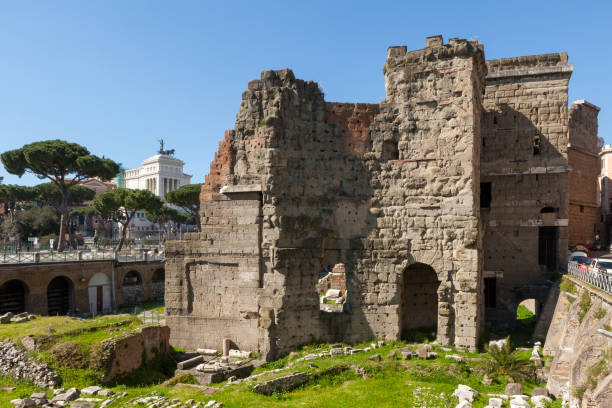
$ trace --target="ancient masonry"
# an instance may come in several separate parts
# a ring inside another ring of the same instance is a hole
[[[567,238],[568,180],[567,149],[567,86],[571,72],[565,53],[485,62],[482,44],[455,38],[444,44],[441,36],[427,38],[425,49],[407,52],[406,47],[390,47],[384,68],[386,97],[380,104],[326,103],[317,83],[296,79],[290,70],[264,71],[243,94],[234,131],[227,131],[201,193],[202,232],[166,245],[166,314],[174,346],[220,348],[226,338],[241,349],[260,352],[268,360],[313,340],[356,342],[373,338],[398,339],[405,330],[426,327],[437,333],[439,343],[475,349],[487,314],[513,313],[521,299],[516,290],[505,302],[496,302],[497,291],[509,285],[539,288],[533,292],[540,300],[546,296],[545,283],[551,272],[546,268],[564,261]],[[323,271],[345,271],[346,302],[341,313],[322,312],[317,286]],[[540,235],[554,243],[554,249],[538,253]]]

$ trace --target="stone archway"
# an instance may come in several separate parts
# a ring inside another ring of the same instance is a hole
[[[415,263],[408,266],[402,274],[400,284],[400,332],[403,336],[406,331],[416,329],[431,329],[436,332],[438,327],[438,289],[441,283],[435,271],[431,266],[421,263]]]
[[[65,315],[74,309],[74,286],[72,281],[68,278],[64,276],[59,276],[50,281],[47,290],[47,297],[48,315],[52,316],[57,315]]]
[[[19,280],[10,280],[1,285],[0,286],[0,315],[10,312],[17,314],[29,310],[29,290],[26,284]]]
[[[135,270],[131,270],[126,273],[123,279],[122,283],[123,301],[125,305],[134,305],[142,302],[144,297],[142,279],[139,273]]]
[[[159,268],[154,271],[152,278],[152,298],[156,300],[164,300],[165,280],[165,271],[163,268]]]
[[[94,314],[109,312],[112,308],[111,280],[105,273],[96,273],[90,280],[88,286],[90,313]]]

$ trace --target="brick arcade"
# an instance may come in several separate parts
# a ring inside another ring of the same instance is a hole
[[[403,331],[419,327],[433,328],[440,343],[475,349],[486,319],[514,314],[517,305],[527,295],[543,301],[547,293],[547,278],[566,257],[569,190],[567,89],[572,70],[565,53],[487,61],[481,43],[453,38],[445,45],[441,36],[429,37],[424,49],[408,52],[406,47],[390,47],[384,68],[386,98],[379,104],[326,102],[316,82],[297,80],[290,70],[266,71],[244,91],[234,130],[226,131],[201,194],[202,233],[189,234],[185,240],[166,243],[166,314],[175,346],[220,348],[226,338],[242,349],[257,351],[268,360],[313,340],[357,342],[373,338],[398,339]],[[325,313],[320,308],[317,286],[321,271],[341,264],[346,276],[346,305],[341,313]]]

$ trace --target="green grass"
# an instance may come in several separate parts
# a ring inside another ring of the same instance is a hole
[[[581,323],[585,316],[591,308],[592,302],[590,297],[588,291],[584,290],[580,298],[579,307],[580,307],[579,316],[579,322]]]
[[[577,293],[577,289],[576,287],[571,281],[564,277],[561,281],[560,286],[560,290],[568,293],[575,294]]]
[[[535,323],[536,319],[536,315],[530,311],[527,307],[523,305],[519,305],[517,309],[517,320],[524,324],[531,324]]]
[[[352,355],[318,358],[311,361],[296,362],[298,357],[331,349],[329,344],[317,343],[306,345],[296,350],[297,357],[286,356],[255,369],[254,374],[278,368],[283,370],[278,373],[268,373],[255,382],[230,385],[212,396],[203,395],[200,389],[188,386],[162,385],[171,376],[175,365],[166,358],[160,357],[130,374],[117,379],[109,385],[116,393],[127,392],[128,396],[109,405],[109,408],[125,407],[130,399],[154,394],[166,397],[205,402],[212,399],[223,402],[225,407],[317,407],[326,408],[345,407],[349,402],[352,408],[371,407],[426,406],[431,408],[455,406],[457,399],[451,396],[458,384],[467,384],[481,393],[472,406],[482,408],[488,403],[487,393],[502,393],[506,383],[506,379],[494,377],[494,383],[486,387],[481,384],[484,373],[483,362],[491,357],[487,354],[470,352],[460,354],[467,358],[467,362],[456,362],[443,356],[457,353],[454,347],[445,348],[432,344],[433,350],[438,353],[438,358],[433,360],[395,360],[385,358],[392,351],[405,346],[416,348],[418,342],[430,340],[430,329],[405,333],[408,342],[388,342],[381,348]],[[278,393],[268,397],[253,393],[251,389],[256,383],[289,374],[295,371],[310,372],[314,376],[310,382],[290,392]],[[50,364],[64,380],[62,386],[83,388],[89,385],[99,384],[100,374],[90,369],[72,369],[58,366],[57,362],[50,361],[48,352],[36,355]],[[10,393],[0,393],[0,406],[8,406],[11,399],[27,396],[41,389],[25,382],[18,382],[6,377],[0,377],[0,387],[12,385],[18,388]],[[101,338],[96,332],[69,336],[70,340],[84,347],[93,344]],[[380,354],[384,360],[376,363],[367,358],[375,354]],[[527,392],[539,385],[534,382],[523,382]],[[364,348],[370,345],[370,341],[351,346],[355,348]],[[361,367],[367,378],[356,372],[354,367]],[[418,399],[415,391],[420,387],[424,396]],[[212,386],[220,387],[223,383]]]
[[[65,316],[52,316],[38,317],[27,322],[18,323],[12,322],[8,324],[0,325],[0,339],[7,339],[18,340],[28,335],[45,335],[49,334],[49,329],[53,330],[53,335],[59,335],[84,328],[93,327],[104,326],[128,320],[138,321],[133,316],[127,315],[112,315],[88,319],[81,319]]]

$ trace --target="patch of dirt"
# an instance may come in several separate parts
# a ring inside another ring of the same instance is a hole
[[[61,342],[56,344],[50,349],[50,353],[54,361],[61,366],[71,368],[84,368],[88,365],[81,347],[77,343],[66,341],[68,342]]]

